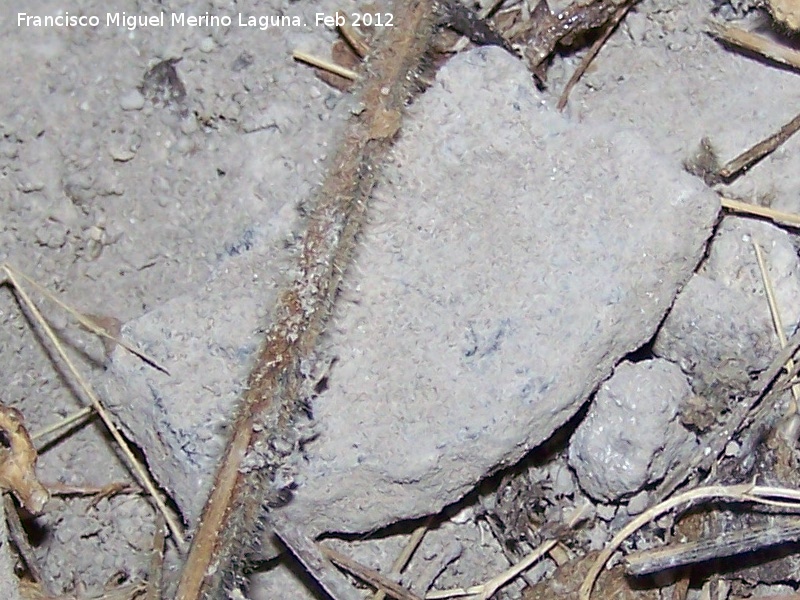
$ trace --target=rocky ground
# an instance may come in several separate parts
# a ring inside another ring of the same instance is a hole
[[[368,566],[386,573],[412,530],[427,521],[430,527],[401,580],[417,594],[487,581],[543,542],[560,535],[564,544],[497,593],[499,598],[545,598],[574,593],[585,568],[578,558],[601,549],[626,522],[666,496],[673,481],[758,482],[795,487],[793,447],[776,441],[772,431],[791,432],[790,393],[734,436],[733,420],[780,349],[754,247],[762,249],[787,338],[800,322],[800,273],[794,229],[720,212],[719,194],[800,214],[800,155],[794,138],[733,182],[711,186],[687,171],[705,137],[724,162],[792,120],[800,93],[798,74],[726,47],[709,36],[707,19],[730,22],[792,44],[765,12],[743,4],[685,0],[664,4],[644,0],[628,14],[559,112],[554,103],[583,54],[566,52],[553,58],[545,90],[537,87],[525,64],[498,47],[465,48],[446,63],[411,108],[374,196],[370,215],[312,374],[318,382],[309,441],[290,476],[295,498],[277,514]],[[111,317],[127,337],[169,368],[169,376],[84,334],[52,302],[41,305],[187,524],[195,523],[277,291],[289,275],[305,213],[350,111],[347,93],[320,81],[314,69],[291,59],[295,48],[326,57],[338,35],[315,15],[366,10],[355,3],[266,1],[244,7],[223,1],[148,3],[27,2],[28,15],[101,15],[98,27],[35,27],[7,6],[0,14],[0,40],[5,58],[0,116],[0,261],[19,269],[84,313]],[[53,496],[41,516],[26,521],[42,578],[51,593],[95,594],[108,585],[146,578],[155,527],[155,511],[141,494],[91,495],[95,488],[132,479],[100,422],[93,421],[39,441],[39,477],[53,489],[71,487],[73,493]],[[0,292],[0,380],[3,404],[20,409],[33,433],[83,405],[8,280]],[[686,598],[786,595],[798,587],[792,548],[695,571]],[[250,598],[314,598],[313,587],[290,560],[266,554],[250,585]],[[743,509],[728,507],[693,526],[665,520],[628,542],[627,552],[673,538],[759,526]],[[105,21],[107,13],[231,15],[231,26],[152,25],[129,28]],[[598,597],[677,597],[672,579],[639,581],[631,592],[611,575]],[[584,512],[583,527],[566,534],[564,526],[578,509]],[[283,26],[258,27],[260,16],[285,17]]]

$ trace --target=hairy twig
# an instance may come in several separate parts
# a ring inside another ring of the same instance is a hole
[[[403,107],[409,96],[414,72],[428,46],[434,23],[434,1],[419,0],[395,3],[395,26],[385,30],[365,64],[358,96],[362,110],[349,122],[348,131],[319,192],[305,232],[295,279],[279,298],[271,325],[241,401],[225,451],[184,568],[176,597],[180,600],[224,597],[225,577],[233,572],[236,562],[263,518],[264,505],[277,497],[273,479],[298,442],[293,426],[305,411],[306,390],[301,362],[309,360],[328,316],[363,218],[379,165],[399,127]]]

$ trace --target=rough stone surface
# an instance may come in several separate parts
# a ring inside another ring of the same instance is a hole
[[[597,500],[613,501],[635,494],[645,486],[661,479],[669,469],[692,454],[697,446],[694,436],[681,425],[679,418],[679,407],[693,393],[679,366],[664,360],[657,359],[636,363],[625,362],[619,365],[611,378],[600,387],[586,418],[576,430],[569,447],[569,460],[584,490]]]
[[[159,403],[152,423],[137,425],[133,438],[152,439],[164,431],[170,444],[186,443],[187,452],[174,461],[152,461],[160,480],[169,486],[163,471],[184,472],[198,507],[206,490],[198,466],[218,448],[223,410],[229,410],[248,369],[247,348],[256,345],[270,309],[273,287],[283,276],[267,270],[282,263],[266,249],[286,250],[264,226],[282,213],[291,221],[295,202],[307,198],[320,178],[337,133],[331,122],[343,94],[316,79],[315,70],[290,59],[294,48],[327,57],[337,31],[313,24],[316,11],[357,10],[361,2],[265,0],[243,10],[300,17],[300,27],[151,27],[129,31],[121,27],[19,27],[11,3],[0,17],[0,43],[5,61],[1,85],[4,101],[0,111],[0,261],[12,262],[80,311],[110,315],[126,323],[175,300],[164,328],[183,349],[158,346],[158,322],[130,326],[167,363],[175,379],[162,399],[154,394],[168,379],[149,372],[156,384],[151,390],[140,373],[120,369],[113,399],[120,419],[148,414],[145,398],[158,402],[178,391],[173,420]],[[722,161],[732,158],[794,117],[800,85],[798,75],[719,44],[707,34],[707,19],[725,17],[724,5],[706,0],[674,0],[667,9],[658,0],[642,0],[630,11],[571,94],[565,114],[576,123],[635,130],[676,164],[692,154],[702,136],[709,136]],[[111,506],[99,519],[88,513],[85,498],[51,503],[35,524],[46,536],[36,553],[54,593],[100,595],[106,582],[123,570],[134,580],[148,576],[150,545],[127,543],[127,531],[146,535],[152,526],[141,514]],[[4,403],[20,408],[32,433],[73,412],[80,404],[44,350],[8,284],[0,290],[0,376]],[[38,467],[44,481],[89,486],[130,479],[100,426],[92,426],[68,433],[41,453]],[[800,136],[795,136],[724,191],[729,195],[794,212],[800,211]],[[243,4],[218,0],[164,0],[157,2],[78,0],[29,0],[24,10],[32,14],[102,14],[111,9],[134,14],[182,11],[193,14],[234,15]],[[159,60],[181,58],[176,67],[187,93],[183,106],[156,105],[141,93],[143,77]],[[582,56],[581,52],[555,55],[543,99],[552,106]],[[95,339],[74,345],[82,369],[106,382],[102,346]],[[204,283],[250,252],[261,252],[272,263],[254,264],[215,289]],[[207,433],[195,428],[193,413],[198,399],[220,403]],[[602,548],[622,518],[587,529],[591,541],[581,549]],[[188,305],[207,291],[241,323]],[[474,69],[461,89],[467,98],[486,95],[484,70]],[[72,324],[45,301],[41,309],[73,342]],[[753,11],[750,22],[732,24],[766,33],[772,27],[766,12]],[[255,295],[260,306],[251,322],[238,307]],[[748,321],[754,313],[732,303],[725,309]],[[216,335],[230,335],[227,346],[208,335],[214,318]],[[284,597],[302,597],[283,581],[278,588]],[[383,339],[363,347],[365,353],[380,354]],[[518,133],[522,138],[539,125],[524,121]],[[461,585],[474,584],[469,567],[462,571]],[[546,481],[530,490],[549,494]],[[254,246],[247,241],[253,232],[263,240]],[[214,383],[214,372],[231,389]],[[250,287],[255,272],[263,284]],[[643,153],[641,171],[651,169]],[[780,300],[788,310],[800,304]],[[146,498],[128,497],[148,507]],[[197,377],[208,389],[191,384]]]
[[[758,300],[742,291],[729,288],[719,282],[702,275],[695,275],[678,297],[655,341],[653,350],[656,355],[675,362],[692,378],[692,385],[696,393],[704,396],[726,398],[730,390],[742,388],[750,379],[751,373],[766,368],[774,355],[776,342],[769,317]],[[740,311],[753,316],[747,320],[739,318]]]
[[[326,392],[314,403],[321,436],[311,446],[296,499],[285,511],[314,530],[365,531],[404,518],[435,512],[464,494],[489,471],[516,460],[566,422],[620,358],[647,340],[700,257],[717,210],[716,199],[676,164],[665,162],[643,140],[630,132],[574,124],[543,105],[523,65],[499,49],[481,49],[454,58],[440,73],[436,83],[412,109],[393,161],[376,193],[372,216],[330,332],[328,353],[336,359]],[[240,281],[274,249],[280,236],[253,236],[251,252],[225,264],[227,271],[196,294],[176,299],[129,325],[129,333],[179,371],[169,379],[125,357],[115,361],[116,380],[128,389],[125,402],[115,406],[162,482],[191,520],[198,515],[225,433],[220,427],[246,376],[261,319],[259,303],[270,299],[274,282],[260,282],[265,291],[233,306],[224,301]],[[478,76],[484,83],[466,102],[463,87]],[[180,358],[214,355],[214,369]],[[363,353],[366,347],[381,348],[380,355]],[[638,167],[645,156],[649,166],[646,174]],[[180,327],[191,321],[192,332]]]
[[[767,223],[726,216],[716,235],[708,257],[699,271],[677,298],[674,306],[655,340],[654,353],[677,363],[691,376],[695,392],[722,406],[731,394],[744,389],[754,374],[766,368],[779,348],[762,278],[753,247],[754,240],[762,249],[787,338],[795,332],[800,314],[800,263],[787,233]]]
[[[497,466],[514,462],[570,418],[621,357],[645,343],[697,262],[716,213],[716,200],[676,164],[665,162],[636,134],[597,126],[575,125],[543,105],[523,66],[498,49],[481,49],[453,58],[439,74],[436,84],[413,106],[384,185],[379,188],[352,276],[348,279],[330,333],[330,352],[336,357],[326,391],[314,403],[322,434],[311,446],[297,497],[284,511],[313,530],[367,531],[398,519],[431,513],[458,498]],[[478,71],[484,86],[465,101],[463,93]]]
[[[767,222],[730,216],[725,218],[716,233],[713,244],[700,272],[732,289],[736,289],[756,298],[760,304],[760,308],[756,314],[770,314],[762,275],[757,263],[753,243],[758,244],[762,250],[784,328],[784,334],[788,337],[794,333],[800,320],[800,261],[790,235],[784,230]]]

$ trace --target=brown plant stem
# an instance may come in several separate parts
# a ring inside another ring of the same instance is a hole
[[[433,0],[415,0],[394,3],[395,27],[385,29],[366,62],[357,98],[360,112],[353,117],[318,195],[308,222],[297,267],[297,275],[278,300],[273,319],[235,417],[232,435],[227,445],[183,571],[176,597],[180,600],[226,597],[222,590],[247,539],[257,530],[263,516],[263,503],[272,491],[272,477],[288,455],[279,442],[291,439],[292,424],[305,409],[304,381],[300,361],[309,360],[327,319],[361,225],[380,164],[400,125],[402,110],[411,92],[413,74],[428,46],[433,29],[435,7]],[[265,462],[257,467],[248,466],[255,451]]]

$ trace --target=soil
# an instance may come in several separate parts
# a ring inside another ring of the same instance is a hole
[[[292,59],[295,48],[326,57],[338,35],[316,16],[364,10],[353,2],[269,0],[245,7],[222,0],[151,3],[117,0],[113,6],[92,0],[33,1],[21,9],[0,9],[0,42],[5,64],[0,81],[0,262],[13,265],[82,313],[105,316],[121,327],[187,296],[201,294],[210,282],[235,272],[230,295],[213,298],[233,314],[245,303],[266,315],[289,269],[305,210],[340,134],[348,94],[322,81],[311,68]],[[741,3],[677,0],[668,6],[645,0],[632,9],[573,92],[565,114],[569,122],[635,132],[676,165],[690,158],[707,135],[719,156],[728,159],[780,128],[794,116],[800,95],[800,77],[789,70],[730,50],[705,34],[705,19],[729,19],[788,44],[793,42],[760,11]],[[156,525],[155,511],[143,495],[124,493],[97,499],[92,490],[132,479],[99,420],[95,419],[39,441],[38,475],[55,493],[41,516],[25,519],[43,581],[52,594],[101,592],[107,585],[146,580]],[[486,479],[445,511],[407,570],[406,583],[422,595],[429,589],[472,585],[497,574],[566,519],[566,507],[589,499],[567,461],[569,439],[589,410],[576,405],[577,415],[514,467],[486,469]],[[84,405],[9,281],[0,290],[0,387],[4,404],[21,410],[28,430],[35,433]],[[797,139],[792,139],[721,192],[790,212],[800,212],[800,156]],[[591,523],[569,550],[577,554],[598,549],[647,501],[647,489],[606,502],[592,499]],[[48,319],[93,381],[103,383],[110,361],[104,344],[81,331],[55,304],[34,293]],[[251,598],[316,597],[311,583],[289,559],[268,561],[252,578]],[[371,541],[336,540],[337,547],[377,570],[387,570],[416,521],[384,529]],[[134,27],[106,21],[106,13],[156,16],[162,12],[197,16],[233,15],[231,26],[155,23]],[[752,570],[735,580],[740,592],[784,593],[797,586],[796,575]],[[552,107],[583,53],[564,51],[553,59],[542,101]],[[519,598],[527,584],[535,584],[558,570],[556,561],[548,558],[501,591],[498,597]],[[101,16],[99,26],[36,26],[25,15]],[[236,272],[236,259],[255,248],[264,254],[264,273]],[[218,358],[186,343],[198,372],[213,372]],[[177,328],[188,338],[211,318],[188,310]],[[692,380],[717,381],[672,358]],[[458,88],[469,103],[469,88],[486,89],[478,76]],[[237,342],[252,354],[260,333],[255,327],[249,340]],[[798,247],[790,229],[773,246]],[[259,24],[259,17],[284,17],[283,25]],[[54,495],[65,487],[86,489],[87,494]],[[217,390],[220,403],[235,395],[231,389]],[[211,438],[191,441],[198,446],[219,444]],[[784,319],[791,334],[798,315]],[[755,318],[743,312],[742,329]],[[225,414],[218,415],[217,429],[224,429]],[[531,535],[531,522],[543,528]]]

